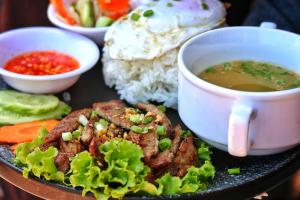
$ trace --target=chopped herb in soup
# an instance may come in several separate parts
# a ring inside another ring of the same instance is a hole
[[[233,61],[220,64],[213,66],[198,74],[198,78],[199,77],[204,80],[213,84],[227,88],[244,91],[263,92],[284,90],[293,88],[300,87],[300,76],[294,72],[271,63],[258,62],[254,61]]]

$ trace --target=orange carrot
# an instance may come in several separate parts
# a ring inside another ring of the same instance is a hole
[[[98,4],[100,9],[105,15],[105,16],[109,17],[113,19],[117,19],[122,16],[126,14],[127,14],[130,9],[130,7],[129,0],[98,0]]]
[[[46,128],[49,132],[51,130],[57,125],[58,121],[56,120],[46,120],[42,121],[38,121],[22,123],[10,126],[6,126],[0,127],[0,142],[5,143],[20,143],[27,142],[31,141],[39,135],[39,131],[41,127],[42,127]]]
[[[66,8],[65,7],[64,0],[50,0],[50,2],[53,6],[58,14],[70,25],[74,25],[77,24],[76,20],[74,19],[73,18]]]

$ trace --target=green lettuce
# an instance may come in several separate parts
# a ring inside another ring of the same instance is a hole
[[[45,128],[42,128],[41,127],[39,136],[32,141],[30,142],[23,143],[17,146],[16,153],[16,157],[14,160],[14,162],[18,165],[27,165],[26,159],[29,153],[30,153],[37,147],[43,143],[44,141],[45,136],[49,133],[48,132]]]
[[[47,180],[51,180],[59,182],[64,182],[64,173],[60,171],[58,171],[55,165],[54,160],[58,153],[57,149],[53,147],[49,147],[46,151],[42,152],[39,148],[35,148],[34,151],[29,154],[26,158],[26,162],[27,166],[23,168],[23,177],[28,178],[29,173],[32,172],[35,176],[40,177],[38,178],[43,177]]]
[[[177,194],[179,193],[182,182],[182,181],[179,177],[170,175],[171,174],[167,173],[166,174],[158,179],[156,179],[156,183],[160,184],[159,185],[158,190],[159,194],[168,195],[172,195]]]

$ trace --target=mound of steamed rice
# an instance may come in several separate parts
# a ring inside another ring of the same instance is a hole
[[[106,85],[110,87],[116,86],[115,87],[119,94],[121,99],[124,99],[131,104],[135,104],[139,102],[161,102],[166,106],[176,108],[177,106],[177,91],[178,83],[177,72],[178,68],[177,63],[177,57],[179,48],[174,49],[167,52],[161,56],[152,60],[136,60],[132,61],[120,60],[110,58],[107,48],[104,48],[102,60],[103,64],[103,72]]]

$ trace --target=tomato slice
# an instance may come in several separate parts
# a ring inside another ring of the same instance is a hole
[[[64,0],[50,0],[50,2],[54,7],[56,11],[69,25],[73,25],[77,24],[76,20],[74,19],[73,18],[70,13],[69,13],[65,7]]]
[[[98,0],[98,4],[100,8],[100,9],[105,15],[105,16],[109,17],[113,19],[117,19],[122,16],[126,14],[127,14],[130,9],[130,7],[129,0]]]

